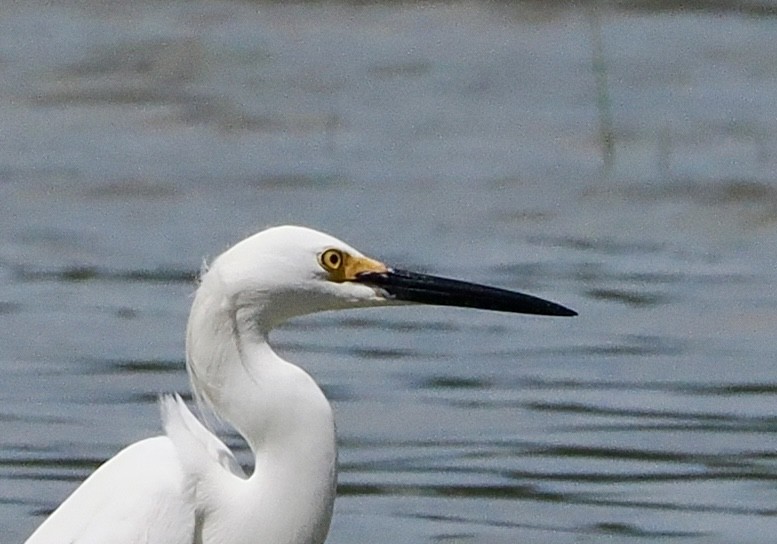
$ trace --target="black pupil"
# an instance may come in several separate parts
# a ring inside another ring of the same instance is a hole
[[[336,253],[332,253],[329,258],[330,264],[331,266],[336,267],[339,263],[339,257]]]

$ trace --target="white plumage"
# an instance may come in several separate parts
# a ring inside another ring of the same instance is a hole
[[[187,329],[187,367],[195,395],[244,437],[256,457],[252,474],[246,475],[229,449],[190,412],[178,395],[163,397],[161,404],[165,434],[130,445],[100,467],[37,529],[26,544],[321,544],[326,538],[333,508],[336,480],[336,444],[332,410],[320,389],[307,373],[277,356],[267,341],[271,328],[292,317],[323,310],[389,305],[405,302],[441,304],[550,315],[575,315],[570,309],[534,297],[488,287],[390,269],[331,236],[305,228],[288,226],[269,229],[242,241],[217,258],[203,275],[192,308]]]

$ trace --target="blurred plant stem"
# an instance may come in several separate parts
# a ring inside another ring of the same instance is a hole
[[[615,160],[615,137],[613,125],[612,106],[607,79],[607,66],[605,60],[602,36],[602,27],[597,3],[592,3],[586,8],[591,38],[592,60],[592,68],[595,79],[596,91],[596,98],[599,122],[599,138],[603,162],[603,172],[605,177],[609,178],[612,172]]]

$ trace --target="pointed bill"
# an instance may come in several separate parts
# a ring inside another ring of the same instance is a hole
[[[397,300],[423,304],[462,307],[516,313],[551,316],[576,316],[577,312],[559,304],[537,297],[518,292],[464,281],[394,269],[387,269],[383,271],[365,271],[354,277],[353,281],[379,288],[387,293],[389,297]]]

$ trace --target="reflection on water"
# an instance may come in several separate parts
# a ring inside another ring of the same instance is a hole
[[[776,202],[773,110],[777,49],[774,7],[765,2],[718,13],[700,2],[692,16],[669,3],[597,11],[603,69],[613,126],[614,163],[603,170],[589,12],[532,3],[377,5],[140,2],[121,6],[5,5],[0,23],[0,102],[5,136],[0,151],[0,347],[0,523],[7,542],[21,541],[82,479],[125,444],[160,432],[156,398],[164,392],[189,390],[183,362],[183,330],[200,261],[265,225],[289,222],[317,226],[390,263],[534,292],[581,311],[575,320],[529,318],[443,308],[402,308],[319,315],[293,321],[274,334],[280,351],[312,373],[336,407],[342,473],[330,542],[772,542],[777,505],[777,375],[774,371]],[[227,429],[225,439],[247,463],[245,445]]]

